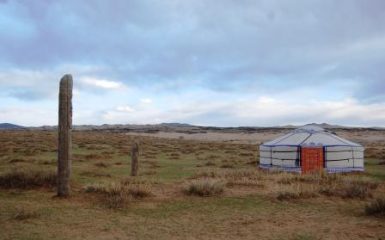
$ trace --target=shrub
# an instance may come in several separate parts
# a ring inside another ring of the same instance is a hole
[[[222,181],[218,180],[209,179],[205,178],[206,179],[201,179],[190,182],[184,190],[187,195],[206,196],[211,196],[218,195],[222,193],[223,193],[225,184]]]
[[[365,212],[367,215],[380,216],[385,217],[385,199],[383,198],[379,198],[377,199],[376,199],[365,206]]]
[[[128,192],[132,197],[137,198],[143,198],[152,196],[154,194],[152,194],[150,185],[146,184],[133,184],[135,185],[130,185],[128,188]]]
[[[8,189],[13,188],[27,189],[39,187],[52,187],[56,186],[57,180],[56,174],[55,172],[23,170],[24,169],[18,170],[15,169],[7,173],[0,175],[0,187]]]
[[[345,188],[343,188],[341,192],[341,196],[344,198],[358,198],[363,199],[371,196],[370,190],[367,186],[363,185],[356,184],[352,183],[348,183]]]
[[[105,199],[104,199],[107,206],[107,207],[115,209],[118,208],[122,208],[126,206],[131,199],[131,197],[126,190],[120,186],[122,185],[114,184],[106,188],[104,193],[105,195]]]

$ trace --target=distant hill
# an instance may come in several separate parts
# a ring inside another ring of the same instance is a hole
[[[168,127],[194,127],[193,125],[182,123],[162,123],[159,125],[163,126]]]
[[[24,129],[24,127],[17,125],[9,123],[0,123],[0,129]]]
[[[92,130],[97,131],[130,132],[145,133],[170,132],[191,133],[200,133],[208,131],[224,132],[231,133],[237,132],[248,133],[270,130],[293,130],[304,125],[296,125],[266,126],[262,127],[254,126],[225,127],[207,126],[201,126],[182,123],[172,123],[148,124],[114,124],[92,125],[74,125],[72,130],[79,131],[88,131]],[[310,123],[323,128],[327,130],[332,131],[339,129],[346,129],[344,130],[352,129],[385,130],[385,128],[375,127],[356,127],[336,125],[325,123]],[[8,126],[2,127],[3,124],[0,124],[0,129],[25,129],[51,131],[57,130],[57,126],[51,126],[29,127],[27,128],[15,125],[15,127],[11,128]]]

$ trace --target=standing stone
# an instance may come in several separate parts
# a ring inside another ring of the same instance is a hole
[[[139,148],[139,144],[136,142],[134,142],[132,146],[131,153],[131,176],[137,176],[138,172],[138,164]]]
[[[58,137],[58,164],[57,175],[58,179],[57,186],[57,195],[60,197],[64,197],[69,196],[70,192],[70,188],[69,184],[71,172],[71,150],[72,140],[71,136],[72,124],[72,95],[73,83],[72,76],[68,74],[64,75],[60,81],[59,98],[59,114]]]

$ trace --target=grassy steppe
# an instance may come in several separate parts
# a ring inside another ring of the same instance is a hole
[[[74,132],[73,170],[72,183],[73,195],[67,199],[55,198],[55,190],[49,183],[40,186],[8,187],[0,184],[0,239],[211,239],[385,239],[385,220],[383,216],[365,214],[365,206],[378,198],[385,198],[385,168],[382,157],[385,147],[381,144],[370,145],[365,173],[341,175],[313,175],[303,176],[292,174],[262,171],[257,169],[258,146],[254,145],[223,142],[209,142],[129,136],[122,133]],[[0,176],[6,176],[9,172],[46,174],[56,170],[56,136],[54,132],[42,131],[2,131],[0,135]],[[186,189],[193,184],[206,183],[212,181],[222,182],[223,192],[207,197],[203,197],[186,194]],[[134,178],[129,177],[130,147],[133,141],[140,141],[140,175]],[[127,190],[127,195],[119,192]]]

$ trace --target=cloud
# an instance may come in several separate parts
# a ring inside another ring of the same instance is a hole
[[[144,104],[151,104],[153,102],[152,99],[148,98],[144,98],[140,99],[140,102]]]
[[[0,95],[3,102],[13,98],[25,102],[51,100],[56,107],[57,90],[60,77],[66,73],[73,74],[77,100],[83,112],[91,108],[94,114],[83,115],[82,121],[95,121],[95,115],[109,112],[110,120],[120,119],[124,121],[130,112],[119,112],[115,106],[131,106],[136,110],[134,120],[175,120],[229,125],[278,122],[283,124],[293,121],[305,122],[306,117],[327,119],[323,107],[316,107],[318,113],[312,111],[307,99],[324,104],[354,99],[354,103],[347,108],[360,112],[365,111],[358,106],[381,108],[385,101],[385,71],[383,67],[385,59],[385,3],[381,0],[366,2],[358,0],[334,0],[264,1],[202,0],[168,1],[115,0],[113,4],[102,1],[0,1],[0,86],[3,90]],[[239,100],[240,94],[260,105],[271,105],[277,101],[297,113],[277,116],[275,112],[270,113],[276,120],[265,117],[260,122],[252,113],[253,106]],[[362,124],[366,121],[351,112],[351,117],[330,119],[343,119],[352,124]],[[244,104],[250,107],[236,111],[234,116],[229,113],[238,104]],[[98,103],[98,110],[92,104],[89,99]],[[207,105],[211,110],[199,106]],[[167,104],[164,99],[171,99]]]
[[[311,100],[304,103],[290,102],[269,96],[264,96],[256,98],[246,98],[233,101],[195,101],[184,102],[183,105],[176,103],[170,104],[167,109],[160,110],[155,108],[147,109],[136,109],[135,111],[130,107],[118,107],[104,112],[101,117],[101,122],[116,123],[132,123],[143,124],[148,123],[177,122],[190,123],[200,125],[233,126],[235,122],[240,126],[265,126],[295,124],[299,125],[314,122],[320,123],[325,122],[336,124],[341,124],[355,126],[384,126],[385,118],[385,104],[369,103],[371,104],[363,104],[354,99],[349,98],[338,101],[333,101]]]
[[[95,78],[93,77],[83,77],[78,80],[86,85],[90,85],[88,86],[104,89],[122,89],[126,87],[123,83],[115,81],[108,80]]]
[[[131,113],[135,111],[132,107],[128,106],[119,106],[115,109],[119,112],[124,112]]]
[[[49,108],[40,108],[36,106],[32,108],[28,106],[21,107],[3,107],[5,108],[0,107],[0,118],[2,122],[7,122],[20,125],[27,126],[57,125],[57,111]]]
[[[47,68],[45,67],[38,70],[34,69],[8,68],[0,68],[0,86],[3,90],[0,96],[7,97],[11,97],[22,100],[27,101],[31,100],[35,101],[37,100],[52,99],[57,97],[60,78],[67,73],[73,74],[75,92],[79,95],[82,90],[93,92],[95,89],[104,90],[114,90],[119,89],[126,90],[126,85],[122,82],[106,80],[100,77],[88,77],[93,76],[101,75],[102,67],[94,65],[80,65],[63,64],[57,66],[54,68]]]

